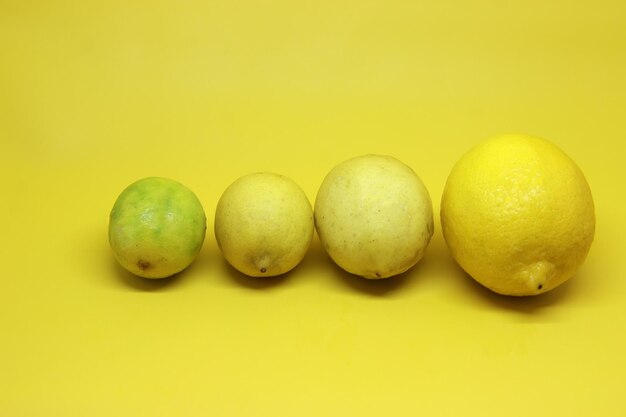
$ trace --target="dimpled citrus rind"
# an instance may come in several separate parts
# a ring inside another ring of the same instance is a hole
[[[523,135],[502,135],[482,142],[462,157],[453,168],[445,185],[441,205],[441,220],[444,237],[453,257],[462,268],[478,282],[498,293],[508,295],[535,295],[551,290],[571,278],[585,259],[594,237],[595,219],[593,200],[589,186],[582,172],[574,162],[556,146],[542,139]]]

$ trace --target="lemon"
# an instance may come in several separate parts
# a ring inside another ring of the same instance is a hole
[[[405,272],[421,259],[433,233],[433,216],[431,199],[425,185],[411,168],[391,156],[377,155],[364,155],[347,160],[334,167],[323,180],[317,195],[315,205],[315,224],[321,243],[333,261],[347,272],[371,279],[387,278]]]
[[[124,189],[115,202],[109,219],[109,242],[117,261],[127,270],[136,275],[147,278],[163,278],[181,271],[191,264],[198,254],[205,238],[206,220],[202,205],[194,193],[182,184],[168,178],[150,177],[135,182]]]
[[[463,269],[479,283],[500,294],[522,296],[543,293],[556,287],[572,277],[585,259],[594,237],[595,223],[594,206],[590,188],[581,170],[564,152],[546,140],[525,135],[511,134],[491,138],[479,144],[462,157],[453,168],[446,182],[441,202],[441,220],[444,238],[454,258]]]
[[[263,172],[246,175],[238,179],[225,190],[218,203],[215,215],[215,237],[225,259],[237,270],[249,276],[257,277],[264,276],[275,276],[288,272],[301,262],[311,243],[314,229],[312,207],[305,193],[293,180],[281,175]]]

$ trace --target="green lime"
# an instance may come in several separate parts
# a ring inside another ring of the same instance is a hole
[[[205,237],[206,227],[206,218],[202,205],[194,193],[182,184],[168,178],[150,177],[135,182],[126,188],[117,199],[110,214],[109,229],[109,241],[115,257],[122,267],[136,275],[147,278],[164,278],[180,272],[193,262],[201,249]]]

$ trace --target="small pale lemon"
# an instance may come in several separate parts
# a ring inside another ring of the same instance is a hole
[[[467,153],[456,163],[447,180],[441,202],[441,220],[444,237],[453,257],[463,269],[479,283],[500,294],[521,296],[539,294],[553,289],[573,276],[586,257],[594,236],[595,223],[594,206],[590,188],[581,170],[564,152],[546,140],[525,135],[511,134],[491,138],[479,144]]]
[[[181,271],[191,264],[198,254],[205,238],[206,220],[202,205],[194,193],[182,184],[168,178],[149,177],[140,180],[128,186],[118,197],[110,213],[109,228],[109,242],[117,261],[126,269],[136,275],[147,278],[163,278]]]
[[[364,155],[347,160],[334,167],[324,179],[317,194],[314,211],[316,227],[321,243],[334,262],[348,272],[370,279],[386,278],[405,272],[421,259],[433,233],[433,218],[432,205],[429,194],[421,180],[411,168],[393,157],[380,155]]]
[[[218,203],[215,215],[215,234],[218,245],[225,258],[234,268],[247,275],[256,277],[265,276],[275,276],[288,272],[301,262],[311,243],[314,229],[312,207],[305,193],[293,180],[281,175],[263,172],[246,175],[238,179],[225,190]]]

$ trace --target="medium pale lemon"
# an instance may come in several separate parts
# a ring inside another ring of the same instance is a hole
[[[320,186],[315,203],[315,224],[322,245],[334,262],[348,272],[370,279],[386,278],[400,274],[412,267],[422,258],[433,233],[433,215],[431,199],[426,188],[418,176],[410,167],[393,157],[382,155],[364,155],[347,160],[337,165],[327,175]]]

